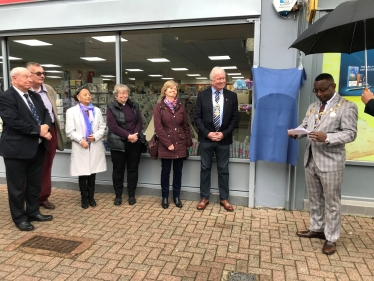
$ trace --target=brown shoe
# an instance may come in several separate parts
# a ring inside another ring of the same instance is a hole
[[[324,232],[316,232],[308,230],[303,230],[305,231],[300,231],[296,232],[296,235],[302,238],[317,238],[325,240],[326,238]]]
[[[220,203],[220,205],[224,207],[225,210],[230,212],[234,211],[234,208],[233,207],[228,200],[221,200]]]
[[[45,201],[41,203],[40,202],[40,206],[42,206],[47,209],[55,209],[55,205],[47,200]]]
[[[204,210],[209,203],[209,200],[205,198],[202,198],[198,204],[197,207],[198,210]]]
[[[327,255],[331,255],[335,253],[336,251],[336,242],[326,241],[328,240],[326,240],[322,249],[322,252]]]

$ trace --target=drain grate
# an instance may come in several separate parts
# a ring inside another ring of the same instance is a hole
[[[256,281],[256,279],[255,275],[250,274],[238,273],[231,273],[233,274],[229,274],[227,281]]]
[[[24,247],[26,247],[43,250],[52,251],[59,253],[65,254],[70,253],[83,243],[80,241],[76,241],[64,239],[55,238],[43,236],[36,235],[24,242],[19,246]]]

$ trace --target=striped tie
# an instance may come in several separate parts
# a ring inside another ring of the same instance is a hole
[[[28,94],[24,94],[24,96],[26,99],[30,109],[32,113],[35,120],[37,121],[38,125],[42,125],[41,124],[40,118],[37,112],[35,107],[32,102],[31,102]]]
[[[217,132],[220,128],[220,106],[218,102],[219,102],[219,97],[220,93],[221,92],[217,91],[215,93],[215,99],[216,105],[215,103],[213,117],[214,126]]]

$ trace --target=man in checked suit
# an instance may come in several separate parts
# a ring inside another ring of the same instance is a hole
[[[3,157],[6,169],[6,174],[9,202],[11,215],[16,227],[23,231],[29,231],[35,229],[30,221],[48,221],[52,220],[52,216],[48,215],[42,215],[39,210],[39,203],[40,183],[45,151],[48,150],[48,142],[52,137],[49,131],[51,124],[51,119],[47,110],[40,96],[29,90],[32,82],[30,71],[22,67],[16,67],[11,70],[10,74],[12,81],[12,87],[0,94],[0,116],[3,121],[3,131],[0,141],[0,156]]]
[[[198,139],[200,143],[201,166],[200,185],[200,195],[201,199],[197,207],[198,210],[204,210],[209,203],[209,198],[211,183],[211,172],[213,157],[215,154],[217,164],[218,180],[220,196],[220,204],[227,211],[231,212],[234,210],[228,199],[229,197],[229,167],[230,145],[232,142],[232,133],[236,125],[238,117],[238,102],[236,93],[223,88],[226,86],[226,75],[224,70],[219,67],[214,67],[210,73],[211,87],[198,93],[196,104],[194,111],[194,120],[195,124],[198,129]]]
[[[63,151],[64,149],[64,145],[57,113],[56,100],[57,95],[51,86],[44,84],[44,82],[46,75],[43,68],[39,63],[33,62],[26,63],[26,68],[32,73],[31,77],[33,81],[31,90],[38,94],[42,98],[43,102],[49,113],[52,120],[52,124],[50,131],[52,138],[48,144],[49,150],[45,152],[45,158],[42,171],[41,188],[39,199],[39,204],[47,209],[55,209],[55,205],[48,200],[51,194],[52,183],[51,178],[51,174],[53,162],[56,153],[56,149]]]
[[[309,196],[310,208],[310,229],[296,232],[299,237],[306,238],[318,238],[326,240],[322,249],[323,254],[331,255],[336,252],[336,243],[340,235],[341,221],[341,187],[346,156],[345,144],[355,140],[357,132],[357,121],[358,115],[357,106],[353,103],[348,101],[335,92],[336,85],[333,78],[330,74],[324,73],[316,77],[313,91],[319,100],[309,106],[306,116],[299,128],[303,128],[311,132],[307,135],[300,135],[298,136],[288,133],[289,136],[295,139],[298,137],[307,137],[306,150],[304,158],[306,184]],[[324,218],[326,212],[326,222]]]

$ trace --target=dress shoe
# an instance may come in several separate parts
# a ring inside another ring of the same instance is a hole
[[[234,210],[233,206],[232,206],[228,200],[220,200],[220,205],[223,206],[226,211],[233,212]]]
[[[209,203],[209,200],[206,198],[202,198],[198,204],[197,207],[198,210],[204,210]]]
[[[54,218],[53,217],[52,215],[45,215],[39,214],[37,215],[32,217],[28,217],[28,219],[30,222],[33,221],[40,221],[38,222],[50,221]]]
[[[92,197],[93,198],[88,198],[89,205],[93,207],[97,206],[95,199]]]
[[[174,202],[176,206],[176,207],[180,208],[184,207],[183,206],[182,202],[181,202],[179,197],[175,197],[177,198],[174,198]]]
[[[305,231],[299,231],[295,234],[298,234],[296,235],[302,238],[313,238],[326,239],[324,232],[316,232],[308,230],[303,230]]]
[[[134,196],[129,196],[129,201],[128,199],[129,205],[134,205],[136,202],[136,200]]]
[[[335,253],[336,251],[336,242],[326,241],[328,240],[326,240],[322,249],[322,252],[327,255],[331,255]]]
[[[55,209],[55,205],[49,201],[47,200],[43,202],[38,205],[42,206],[47,209]]]
[[[22,222],[18,224],[16,224],[16,226],[19,230],[24,231],[30,231],[34,230],[34,227],[30,222],[26,221],[24,222]]]
[[[114,201],[114,205],[118,206],[122,204],[122,198],[120,197],[116,197]]]
[[[168,198],[167,197],[163,197],[162,200],[162,208],[167,209],[169,206]]]

